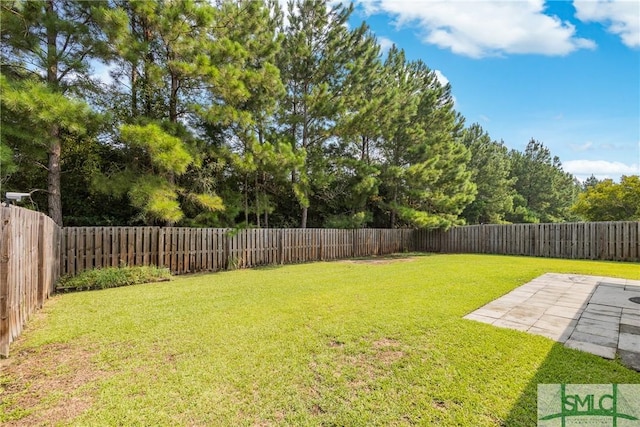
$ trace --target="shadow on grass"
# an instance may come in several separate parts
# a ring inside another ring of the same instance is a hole
[[[512,408],[502,425],[511,427],[530,426],[537,426],[537,410],[538,384],[613,384],[638,383],[640,379],[639,374],[623,366],[616,360],[608,360],[583,352],[566,348],[562,343],[556,343],[552,347],[545,359],[527,385]]]

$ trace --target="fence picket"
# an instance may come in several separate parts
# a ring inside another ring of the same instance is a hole
[[[12,206],[10,207],[0,207],[0,356],[7,357],[9,353],[9,346],[20,334],[27,321],[51,294],[62,268],[75,271],[75,255],[71,263],[67,263],[61,251],[62,242],[68,243],[71,239],[67,236],[62,237],[60,228],[49,218],[41,213]],[[76,248],[74,240],[68,247]]]

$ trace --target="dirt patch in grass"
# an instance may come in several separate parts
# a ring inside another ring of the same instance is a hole
[[[0,420],[7,426],[28,425],[32,426],[64,424],[76,418],[92,406],[97,388],[97,381],[107,377],[110,373],[100,370],[92,361],[93,353],[87,349],[66,344],[49,344],[38,348],[20,351],[7,360],[3,361],[2,370],[2,380],[0,384],[0,406],[2,414]]]
[[[344,342],[343,342],[336,340],[331,340],[328,345],[329,347],[334,348],[340,348],[344,346]]]
[[[373,347],[377,349],[381,348],[396,347],[400,346],[400,344],[397,340],[389,338],[382,338],[373,342]]]
[[[433,400],[432,403],[432,407],[439,410],[444,411],[446,411],[447,407],[447,405],[444,401],[440,400]]]
[[[395,362],[400,359],[404,356],[404,352],[400,351],[384,351],[379,353],[378,353],[377,357],[383,364],[388,365],[389,365]]]
[[[380,361],[385,365],[389,365],[393,363],[402,358],[406,354],[400,350],[400,343],[396,340],[389,338],[383,338],[373,342],[373,348],[376,349],[376,358]]]

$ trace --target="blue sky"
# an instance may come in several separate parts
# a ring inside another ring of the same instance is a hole
[[[477,122],[496,140],[503,140],[508,147],[523,150],[531,138],[541,141],[562,161],[564,169],[582,180],[593,174],[600,178],[608,177],[618,180],[621,175],[640,174],[640,0],[584,0],[562,1],[524,0],[482,1],[398,0],[363,0],[357,2],[351,26],[366,21],[386,49],[394,43],[405,51],[409,59],[421,59],[451,84],[457,110],[465,116],[468,125]]]

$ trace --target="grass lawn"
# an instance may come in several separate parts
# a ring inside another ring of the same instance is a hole
[[[58,423],[65,425],[375,425],[530,426],[536,423],[536,392],[538,383],[640,383],[640,375],[615,362],[563,347],[546,338],[466,320],[461,317],[545,272],[589,274],[640,279],[639,264],[478,255],[434,255],[371,261],[317,263],[181,277],[169,282],[60,295],[51,299],[12,348],[12,357],[4,363],[0,389],[0,423],[31,425]]]

